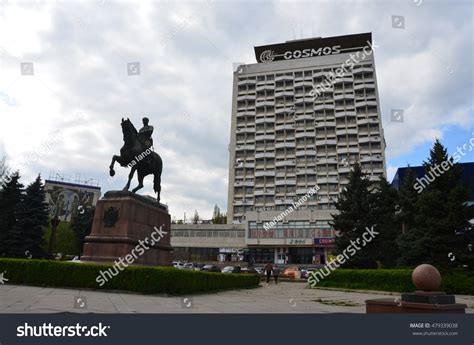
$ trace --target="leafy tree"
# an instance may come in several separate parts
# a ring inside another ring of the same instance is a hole
[[[23,185],[19,182],[20,176],[18,172],[15,172],[9,177],[8,182],[4,181],[1,186],[0,193],[0,254],[3,256],[10,256],[15,247],[21,244],[22,239],[15,236],[13,230],[19,218],[19,207],[23,198],[22,191],[23,193]]]
[[[333,215],[333,220],[331,224],[340,234],[335,240],[336,250],[340,254],[351,244],[356,243],[355,246],[360,248],[357,253],[344,263],[344,267],[375,268],[377,265],[374,255],[374,248],[369,245],[363,247],[356,242],[358,238],[362,238],[362,234],[368,229],[375,225],[373,213],[373,203],[374,197],[370,191],[371,183],[362,171],[359,164],[355,164],[349,176],[349,182],[345,189],[342,191],[338,200],[335,204],[339,213]]]
[[[75,235],[76,247],[78,248],[78,252],[81,256],[82,254],[85,238],[87,236],[90,234],[92,227],[93,219],[95,208],[86,207],[88,208],[83,208],[78,212],[73,215],[71,223],[71,228]]]
[[[78,246],[78,240],[70,222],[63,221],[59,223],[56,234],[54,248],[54,253],[60,253],[64,256],[69,255],[80,255],[82,248]],[[44,234],[45,244],[42,248],[46,251],[49,249],[47,244],[50,238],[51,234],[51,224],[49,224]]]

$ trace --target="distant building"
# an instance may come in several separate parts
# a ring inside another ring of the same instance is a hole
[[[173,247],[173,260],[179,260],[202,263],[209,262],[237,262],[246,260],[243,256],[245,246],[245,229],[244,225],[214,224],[171,224],[171,244]]]
[[[395,189],[399,190],[402,185],[408,169],[413,170],[416,176],[416,178],[420,179],[425,175],[425,171],[423,166],[413,166],[411,167],[406,167],[398,168],[396,173],[391,183],[391,184]],[[470,198],[469,203],[474,203],[474,162],[469,162],[467,163],[459,163],[463,171],[462,181],[470,188]]]
[[[49,206],[49,212],[52,217],[57,214],[60,220],[65,221],[70,221],[75,212],[83,212],[86,208],[95,207],[101,195],[101,187],[82,184],[71,183],[67,182],[50,180],[45,180],[46,201]]]

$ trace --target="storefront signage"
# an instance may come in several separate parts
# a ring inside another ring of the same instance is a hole
[[[333,246],[335,242],[335,239],[333,238],[314,238],[314,245],[321,246]]]

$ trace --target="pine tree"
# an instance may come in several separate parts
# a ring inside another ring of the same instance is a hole
[[[399,203],[398,213],[397,217],[401,223],[402,229],[402,233],[409,231],[415,224],[416,205],[418,198],[418,194],[414,187],[416,180],[416,176],[414,171],[408,165],[408,169],[407,169],[399,191],[399,195],[398,199]]]
[[[336,250],[340,255],[348,246],[356,242],[368,228],[374,227],[373,205],[374,197],[370,191],[371,183],[366,177],[357,163],[349,175],[349,182],[336,203],[336,209],[340,212],[333,215],[333,220],[331,224],[339,233],[335,240]],[[357,244],[355,245],[360,248],[357,253],[344,263],[344,267],[372,268],[377,266],[375,258],[373,254],[375,250],[370,244],[363,248]]]
[[[14,234],[13,230],[16,225],[19,218],[19,210],[23,197],[22,193],[23,191],[23,185],[19,182],[20,178],[19,172],[16,172],[9,176],[8,180],[2,183],[0,193],[0,255],[5,256],[11,256],[15,245],[17,244],[14,240]]]
[[[215,224],[220,224],[221,220],[221,216],[220,209],[216,204],[214,208],[213,216],[212,219],[212,223]]]
[[[384,177],[376,183],[373,195],[373,211],[374,221],[378,235],[371,241],[370,246],[375,252],[375,257],[384,268],[395,267],[399,255],[399,250],[396,244],[396,240],[400,233],[400,227],[399,222],[396,217],[396,210],[398,202],[398,197],[397,192],[388,182]]]
[[[198,223],[200,219],[199,215],[196,209],[193,216],[193,224],[198,224]]]
[[[43,245],[43,240],[45,228],[48,224],[49,215],[44,186],[39,175],[34,182],[27,186],[21,202],[18,206],[18,220],[12,229],[10,238],[7,242],[10,247],[10,255],[17,257],[31,256],[36,258],[44,256]]]
[[[437,139],[431,150],[429,159],[424,163],[425,177],[429,177],[430,182],[419,195],[416,205],[415,227],[406,233],[400,242],[402,253],[401,264],[417,265],[423,263],[430,263],[439,267],[459,265],[460,258],[467,253],[464,237],[455,234],[461,229],[465,229],[468,225],[470,209],[466,204],[469,197],[469,191],[462,181],[462,167],[458,164],[454,164],[452,158],[448,156],[447,151]],[[458,258],[457,262],[450,260],[453,255]],[[440,168],[448,166],[448,169]]]

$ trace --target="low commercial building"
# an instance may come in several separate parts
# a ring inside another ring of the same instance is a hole
[[[173,248],[173,260],[178,260],[203,263],[220,262],[244,262],[243,251],[246,246],[245,241],[245,229],[244,224],[172,224],[171,229],[171,244]]]

